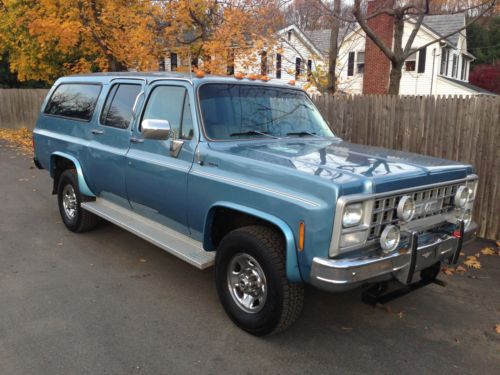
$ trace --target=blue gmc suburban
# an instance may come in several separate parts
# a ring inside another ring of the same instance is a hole
[[[108,220],[201,269],[215,265],[216,288],[225,311],[238,326],[255,335],[267,335],[285,329],[298,318],[303,304],[304,284],[335,292],[364,287],[367,299],[387,296],[388,286],[399,285],[401,290],[435,281],[442,263],[456,263],[463,243],[471,238],[477,227],[471,213],[477,187],[477,178],[471,166],[415,154],[347,143],[335,135],[304,91],[296,87],[278,82],[210,76],[198,77],[173,73],[107,73],[63,77],[56,82],[44,102],[34,131],[35,163],[39,168],[47,169],[53,179],[52,193],[57,194],[60,213],[65,226],[73,232],[84,232],[94,228],[100,219]]]

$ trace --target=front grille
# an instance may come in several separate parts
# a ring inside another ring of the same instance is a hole
[[[386,225],[391,224],[395,224],[398,222],[397,213],[397,207],[401,198],[406,195],[412,196],[415,202],[416,208],[416,212],[413,220],[419,219],[431,216],[444,214],[454,210],[453,202],[454,196],[458,188],[462,184],[458,183],[450,185],[408,192],[403,192],[396,195],[389,195],[375,200],[369,234],[368,241],[373,240],[378,238]]]

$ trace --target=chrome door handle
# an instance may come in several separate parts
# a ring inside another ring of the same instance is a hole
[[[104,130],[97,129],[93,129],[92,132],[93,134],[98,135],[103,134],[104,132]]]
[[[130,140],[130,142],[135,143],[143,143],[144,141],[144,139],[141,139],[133,137]]]

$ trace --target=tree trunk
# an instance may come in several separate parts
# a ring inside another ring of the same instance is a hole
[[[399,95],[400,84],[402,76],[402,71],[403,63],[394,63],[394,61],[391,65],[391,69],[389,83],[388,94],[395,95]]]
[[[106,55],[106,56],[108,63],[108,67],[110,71],[115,72],[126,71],[127,69],[127,67],[122,63],[116,59],[113,55],[109,54]]]
[[[402,74],[402,69],[405,60],[404,55],[402,44],[403,35],[404,31],[404,15],[396,10],[394,17],[394,42],[393,49],[394,55],[392,60],[391,58],[391,69],[389,83],[388,94],[394,95],[398,95],[399,93]]]
[[[341,0],[335,0],[334,5],[334,16],[332,22],[330,37],[329,59],[328,82],[327,87],[327,91],[329,94],[333,94],[337,91],[337,87],[336,83],[337,79],[336,74],[336,68],[338,52],[338,40],[340,25],[339,14],[340,16]]]

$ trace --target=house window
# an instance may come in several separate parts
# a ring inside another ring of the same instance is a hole
[[[446,48],[442,48],[441,57],[441,63],[440,74],[443,75],[447,75],[448,67],[448,62],[449,52]]]
[[[426,56],[426,48],[424,48],[419,50],[418,61],[418,73],[423,73],[425,72]]]
[[[192,59],[191,63],[192,67],[198,68],[199,61],[198,57],[196,57]]]
[[[415,71],[416,69],[416,53],[412,53],[405,61],[405,70],[408,71]]]
[[[170,57],[171,63],[171,71],[177,71],[178,63],[177,53],[171,53]]]
[[[348,64],[347,75],[349,76],[353,76],[354,74],[354,66],[355,52],[349,52],[348,57]]]
[[[302,62],[301,58],[296,58],[295,71],[295,79],[298,80],[301,73],[301,68]]]
[[[312,60],[308,60],[307,63],[307,74],[308,80],[311,80],[312,76]]]
[[[282,58],[281,54],[277,54],[276,57],[276,77],[277,79],[281,79],[282,63]]]
[[[158,70],[161,71],[165,71],[165,59],[164,57],[160,57],[158,63],[159,61],[159,65]]]
[[[457,55],[453,55],[452,73],[452,77],[457,78],[458,64],[458,57]]]
[[[292,31],[288,31],[287,38],[287,39],[290,43],[292,35]]]
[[[357,52],[357,73],[362,74],[364,73],[365,61],[365,52],[363,51],[359,51],[361,52]]]
[[[261,75],[267,75],[267,53],[266,51],[262,51],[261,54]]]

